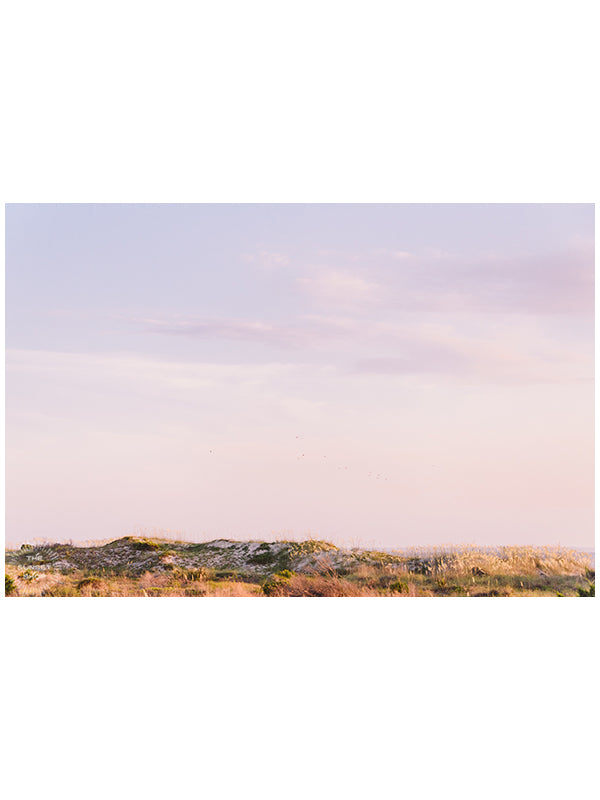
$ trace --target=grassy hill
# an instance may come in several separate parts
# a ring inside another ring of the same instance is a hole
[[[591,596],[594,592],[595,573],[590,555],[560,548],[505,547],[494,551],[474,547],[424,548],[398,553],[342,548],[323,541],[242,542],[225,539],[196,543],[128,536],[108,543],[89,546],[62,544],[22,545],[19,550],[6,550],[5,594],[13,596],[394,596]]]

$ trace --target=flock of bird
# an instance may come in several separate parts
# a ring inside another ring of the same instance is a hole
[[[367,477],[376,480],[388,481],[389,479],[386,474],[370,471]],[[339,464],[335,467],[337,471],[348,471],[349,469],[348,465]],[[298,452],[295,460],[300,461],[306,458],[306,453],[302,452]],[[296,443],[297,443],[305,438],[300,435],[295,436]],[[322,459],[328,459],[328,455],[322,455]],[[214,450],[209,450],[209,454],[214,455]]]
[[[383,473],[372,471],[368,471],[367,478],[375,480],[388,481],[389,477]],[[346,471],[350,468],[346,465],[339,465],[335,468],[339,471]],[[296,460],[300,461],[306,457],[306,453],[302,452],[296,456]],[[297,444],[305,438],[300,435],[296,435],[295,438]],[[431,467],[436,469],[440,468],[435,464],[431,464]],[[322,455],[322,459],[327,459],[328,455]],[[214,450],[209,450],[209,454],[214,454]]]
[[[372,472],[368,472],[368,477],[373,477],[378,480],[380,479],[387,481],[388,477],[379,473],[376,474]],[[337,465],[337,471],[344,471],[350,468],[346,465]],[[303,460],[306,456],[305,452],[297,455],[296,460]],[[296,435],[296,440],[302,440],[303,438],[301,435]],[[329,457],[326,455],[322,455],[322,459],[326,459]]]

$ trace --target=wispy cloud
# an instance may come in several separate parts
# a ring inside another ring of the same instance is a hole
[[[154,359],[130,354],[99,354],[17,349],[8,349],[6,353],[6,368],[8,373],[32,373],[57,377],[63,375],[76,376],[81,375],[107,386],[111,386],[111,380],[119,379],[132,384],[143,382],[162,384],[178,389],[206,387],[214,383],[241,383],[251,380],[262,380],[289,372],[295,366],[281,362],[267,362],[258,364],[230,363],[211,363]]]
[[[384,248],[376,248],[373,252],[376,257],[384,256],[394,260],[405,260],[414,257],[414,253],[404,250],[395,250]]]
[[[268,271],[274,271],[286,267],[290,264],[290,258],[287,254],[279,252],[266,250],[261,250],[256,253],[250,253],[244,254],[243,259],[247,262],[253,264],[259,268]]]
[[[297,283],[301,290],[320,306],[339,308],[350,310],[369,308],[379,303],[382,297],[382,287],[377,282],[367,279],[361,275],[353,272],[336,269],[325,269],[306,276],[298,277]]]
[[[539,324],[537,318],[493,316],[427,315],[409,315],[402,321],[345,316],[312,315],[298,317],[286,324],[259,320],[204,318],[137,318],[133,320],[152,333],[176,337],[180,336],[253,343],[295,352],[294,359],[312,360],[317,353],[320,361],[345,370],[351,363],[355,372],[404,375],[426,374],[463,379],[514,381],[555,381],[591,380],[593,376],[593,349],[578,339],[563,343],[557,331]]]
[[[351,311],[379,308],[410,312],[479,313],[516,313],[538,315],[570,314],[575,315],[592,315],[594,310],[594,244],[593,240],[573,239],[562,250],[543,253],[512,255],[494,252],[464,253],[429,247],[414,251],[379,248],[344,258],[343,254],[336,254],[337,266],[319,270],[306,266],[297,280],[297,287],[314,303],[332,310],[340,308]]]
[[[574,242],[561,252],[516,257],[502,256],[491,253],[468,257],[432,251],[407,257],[398,261],[388,252],[388,258],[395,263],[386,270],[386,304],[411,311],[518,313],[547,315],[552,314],[594,314],[594,248],[591,242]]]
[[[295,322],[285,323],[270,322],[258,319],[253,320],[229,318],[173,317],[169,318],[143,317],[131,317],[130,321],[143,326],[148,332],[167,335],[252,342],[289,348],[308,347],[334,339],[346,338],[354,332],[354,326],[351,320],[313,316],[298,318]]]
[[[247,258],[266,272],[276,272],[285,266],[291,294],[295,292],[299,301],[330,313],[364,314],[381,309],[410,312],[477,313],[515,313],[535,315],[592,315],[594,310],[594,241],[573,239],[559,251],[514,255],[492,252],[468,253],[454,252],[429,247],[414,251],[380,248],[355,254],[330,253],[327,266],[317,267],[314,263],[297,261],[291,269],[291,259],[285,254],[264,250]]]
[[[528,330],[526,336],[520,336],[518,329],[514,331],[509,322],[499,335],[498,325],[479,331],[478,335],[461,333],[451,325],[420,323],[407,326],[382,324],[375,325],[373,332],[374,341],[387,341],[386,354],[367,356],[356,361],[353,368],[359,372],[378,374],[411,375],[425,374],[442,376],[469,381],[534,383],[543,382],[556,383],[592,381],[594,367],[592,354],[573,347],[558,346],[539,331]]]

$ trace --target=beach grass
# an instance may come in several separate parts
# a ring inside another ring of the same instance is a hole
[[[562,547],[510,547],[488,548],[466,545],[415,548],[396,552],[342,548],[320,540],[259,542],[240,542],[229,540],[195,543],[127,536],[109,543],[79,547],[72,544],[46,543],[5,551],[5,595],[12,597],[216,597],[516,597],[530,596],[589,597],[595,595],[595,571],[590,554]]]

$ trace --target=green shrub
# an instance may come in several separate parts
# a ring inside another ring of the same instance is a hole
[[[158,543],[150,540],[134,540],[133,543],[134,550],[155,552],[160,550],[162,546]]]
[[[207,570],[203,568],[198,568],[194,569],[185,569],[181,571],[181,573],[177,575],[179,576],[184,580],[192,582],[196,582],[201,581],[206,579],[208,575]]]
[[[214,571],[215,580],[219,581],[222,580],[231,580],[235,581],[238,580],[238,573],[236,570],[226,569],[219,569]]]
[[[594,583],[589,586],[587,590],[579,587],[577,588],[578,596],[583,597],[595,597],[595,585]]]
[[[273,562],[274,558],[273,554],[269,550],[268,552],[258,553],[258,552],[250,557],[249,563],[254,564],[261,565],[265,565],[269,564]]]
[[[5,596],[11,595],[16,589],[16,585],[14,580],[10,575],[5,574]]]
[[[403,581],[395,581],[389,585],[389,591],[397,593],[408,594],[409,590],[408,584]]]
[[[465,587],[459,584],[450,586],[448,590],[450,594],[466,596],[467,595],[467,591]],[[505,588],[500,594],[505,595],[507,590]]]
[[[273,575],[262,584],[262,590],[265,595],[270,596],[279,594],[282,589],[296,573],[287,569],[285,569]]]

